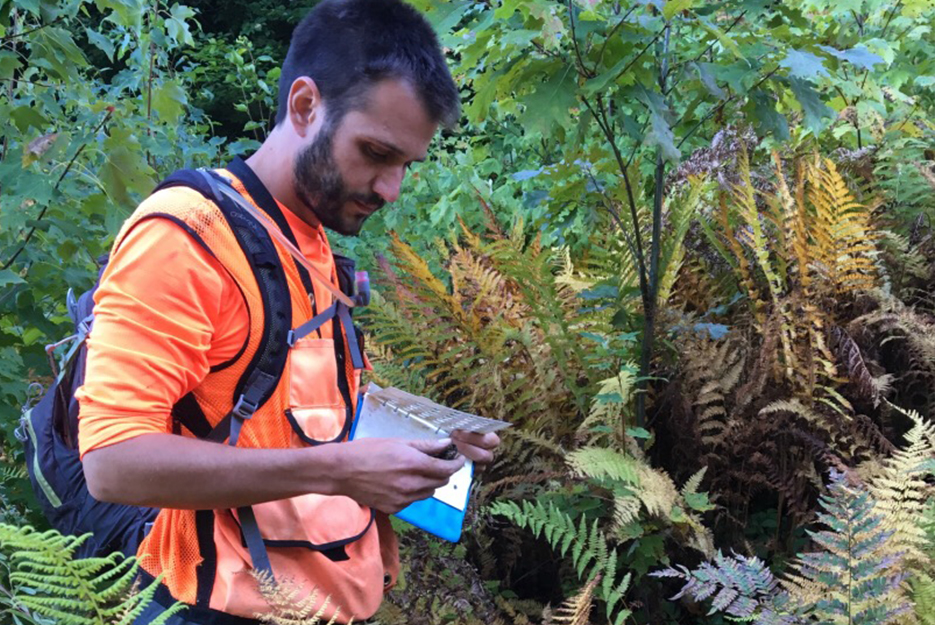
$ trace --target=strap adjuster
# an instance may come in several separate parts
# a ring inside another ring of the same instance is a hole
[[[294,346],[297,340],[296,334],[295,330],[290,330],[287,335],[287,343],[290,348]]]
[[[231,412],[235,416],[242,420],[247,420],[251,418],[259,408],[258,404],[247,399],[243,393],[238,399]]]

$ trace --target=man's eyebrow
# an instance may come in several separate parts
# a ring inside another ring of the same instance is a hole
[[[375,138],[369,138],[368,140],[390,151],[399,156],[405,156],[405,151],[394,144]],[[421,156],[423,157],[413,159],[409,162],[424,162],[427,156]]]

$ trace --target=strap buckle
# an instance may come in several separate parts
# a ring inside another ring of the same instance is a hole
[[[242,420],[247,420],[251,418],[259,408],[258,404],[247,399],[245,394],[242,394],[238,399],[231,412],[233,415]]]

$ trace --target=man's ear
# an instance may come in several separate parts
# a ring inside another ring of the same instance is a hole
[[[303,76],[294,80],[290,88],[288,100],[288,120],[292,125],[296,133],[303,138],[309,134],[317,118],[325,112],[321,102],[321,95],[315,82],[311,78]]]

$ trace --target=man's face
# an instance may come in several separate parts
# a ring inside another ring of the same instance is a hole
[[[438,125],[429,118],[420,99],[408,82],[388,79],[378,83],[369,90],[363,106],[349,111],[336,123],[327,117],[319,132],[299,154],[294,163],[294,184],[296,196],[316,215],[323,225],[341,234],[357,235],[364,222],[373,212],[397,199],[405,172],[413,161],[422,161]]]

